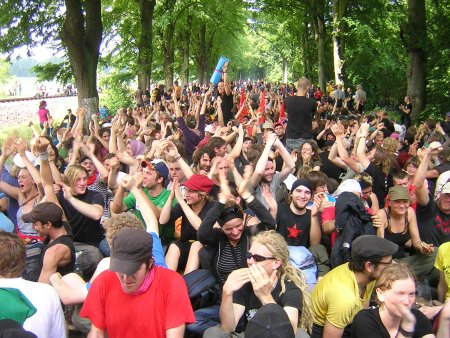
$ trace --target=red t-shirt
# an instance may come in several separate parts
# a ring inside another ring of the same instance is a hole
[[[141,337],[158,338],[166,338],[166,330],[177,327],[183,324],[196,322],[188,295],[186,285],[181,276],[172,270],[154,266],[155,272],[154,278],[148,290],[142,294],[136,296],[127,294],[122,291],[120,283],[115,273],[108,270],[100,274],[95,280],[90,288],[85,302],[80,313],[81,317],[89,318],[94,326],[107,332],[109,338],[137,338]]]

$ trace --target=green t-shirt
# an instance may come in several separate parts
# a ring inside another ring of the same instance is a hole
[[[171,192],[164,187],[160,194],[154,197],[150,196],[147,188],[143,188],[144,193],[157,208],[163,208],[167,201],[169,197]],[[128,210],[133,209],[134,213],[141,222],[145,224],[145,222],[139,210],[136,205],[136,199],[132,192],[124,198],[123,202]],[[161,240],[167,243],[174,240],[174,226],[165,226],[163,229],[160,225],[159,229],[160,235]],[[171,207],[176,206],[177,202],[175,197]]]

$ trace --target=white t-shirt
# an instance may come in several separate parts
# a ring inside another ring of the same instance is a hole
[[[25,321],[23,326],[25,330],[32,332],[40,338],[63,338],[67,337],[65,327],[65,322],[60,300],[56,292],[53,287],[47,284],[28,281],[21,278],[0,278],[0,287],[13,288],[20,290],[27,299],[33,304],[37,311],[34,315],[27,319]]]

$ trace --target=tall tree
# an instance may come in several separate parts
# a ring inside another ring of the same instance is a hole
[[[140,35],[138,41],[138,58],[137,62],[138,76],[138,85],[143,91],[150,83],[152,67],[153,53],[153,46],[152,42],[153,38],[153,17],[156,0],[134,0],[139,4],[140,20]]]
[[[343,20],[344,16],[349,4],[349,0],[333,0],[333,30],[332,34],[333,46],[333,56],[334,74],[335,84],[343,84],[342,69],[344,61],[342,58],[342,51],[343,29],[344,29]]]
[[[413,108],[411,114],[414,119],[417,115],[424,110],[426,103],[426,45],[427,41],[426,20],[425,0],[408,0],[408,24],[406,32],[402,31],[402,38],[408,52],[408,56],[407,85],[407,94],[411,97]]]
[[[98,110],[97,76],[97,68],[99,57],[99,52],[103,31],[101,12],[101,3],[97,0],[51,0],[25,1],[5,0],[0,3],[0,24],[2,28],[2,33],[0,37],[0,51],[11,54],[19,47],[27,46],[29,55],[33,47],[43,44],[50,44],[57,48],[61,46],[66,50],[77,88],[79,105],[87,107],[89,115]]]

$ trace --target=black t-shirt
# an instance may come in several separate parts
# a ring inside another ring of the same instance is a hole
[[[307,248],[310,246],[311,211],[307,209],[305,215],[297,215],[292,212],[288,204],[279,204],[277,214],[276,220],[277,226],[277,232],[281,234],[287,241],[288,245],[293,246],[303,246]]]
[[[426,243],[432,243],[435,248],[437,248],[442,244],[450,241],[450,214],[446,214],[441,211],[436,203],[431,196],[428,204],[423,206],[417,203],[416,212],[420,238]]]
[[[280,295],[281,291],[281,286],[279,280],[271,293],[276,303],[282,307],[289,306],[298,309],[301,314],[303,298],[301,290],[296,285],[290,281],[286,280],[285,285],[286,288],[284,293]],[[254,293],[252,285],[249,281],[240,289],[233,294],[233,303],[239,304],[245,306],[244,317],[245,327],[248,322],[256,313],[258,309],[262,307],[261,303]]]
[[[288,115],[288,121],[286,129],[286,139],[295,139],[304,138],[309,139],[313,138],[312,125],[312,118],[316,111],[316,104],[315,100],[308,98],[304,96],[290,96],[285,99],[285,109]]]
[[[322,166],[321,171],[325,173],[329,178],[332,178],[339,182],[340,182],[340,175],[345,172],[344,171],[344,170],[336,165],[328,159],[329,153],[329,151],[326,151],[319,154],[322,164]]]
[[[69,201],[64,198],[62,190],[57,195],[58,200],[64,212],[73,235],[73,241],[91,245],[97,246],[103,237],[103,229],[100,223],[100,220],[94,220],[89,218],[76,210]],[[87,190],[83,195],[79,195],[73,196],[77,199],[91,205],[97,204],[103,208],[104,202],[102,195],[96,191]]]
[[[227,95],[225,91],[221,96],[222,102],[221,106],[224,120],[225,125],[226,124],[230,121],[233,120],[232,107],[233,109],[233,94]]]
[[[380,317],[378,308],[371,308],[369,309],[364,309],[357,313],[353,320],[352,327],[352,338],[390,338],[390,334],[385,327]],[[418,310],[414,309],[410,309],[416,319],[416,323],[413,338],[420,338],[426,335],[434,333],[430,322],[424,314]]]
[[[377,166],[372,163],[369,164],[369,165],[364,171],[368,174],[373,178],[373,186],[372,186],[374,194],[376,195],[378,199],[379,205],[384,205],[385,200],[386,196],[386,187],[385,176],[381,169]]]
[[[190,240],[197,240],[197,231],[191,224],[185,214],[180,204],[177,204],[172,208],[169,221],[165,224],[161,224],[163,227],[168,225],[173,226],[175,222],[178,218],[182,217],[181,226],[181,231],[180,242],[186,242]],[[202,221],[206,215],[207,211],[213,206],[213,202],[207,202],[202,209],[198,215]]]

